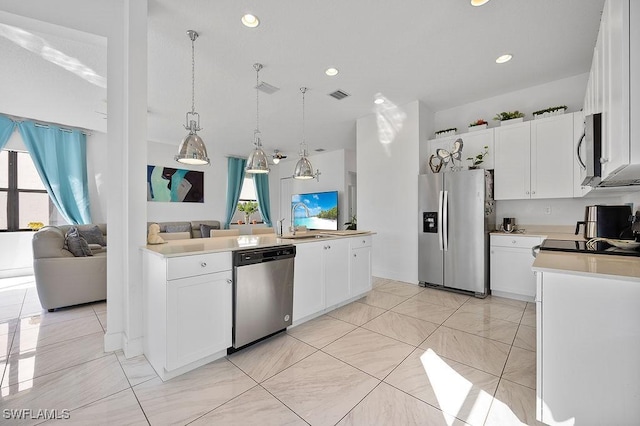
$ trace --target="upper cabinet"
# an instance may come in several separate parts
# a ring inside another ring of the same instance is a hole
[[[539,198],[570,198],[574,196],[574,113],[551,117],[495,128],[495,182],[494,195],[496,200]]]
[[[640,89],[637,84],[632,84],[632,75],[636,78],[640,70],[640,2],[625,0],[607,0],[602,13],[600,28],[596,44],[584,102],[584,114],[602,113],[602,152],[601,157],[603,186],[613,186],[640,180]]]
[[[485,169],[494,169],[494,129],[485,129],[483,130],[473,131],[463,134],[454,135],[428,141],[428,153],[425,158],[428,162],[430,155],[436,155],[436,149],[444,149],[450,152],[453,147],[454,142],[458,139],[462,139],[463,143],[463,147],[460,165],[466,168],[471,165],[471,161],[465,159],[478,155],[484,151],[484,147],[487,146],[488,153],[479,167]]]

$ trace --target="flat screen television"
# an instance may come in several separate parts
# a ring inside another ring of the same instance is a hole
[[[311,230],[338,230],[338,191],[329,191],[327,192],[320,192],[292,195],[292,201],[291,206],[293,210],[293,217],[292,219],[294,226],[305,226]]]

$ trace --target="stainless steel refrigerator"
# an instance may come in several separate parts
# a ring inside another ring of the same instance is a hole
[[[495,218],[493,194],[493,177],[491,172],[481,169],[464,171],[436,173],[419,175],[419,209],[420,219],[419,242],[419,265],[418,276],[420,285],[436,287],[470,293],[477,297],[485,297],[489,292],[489,261],[488,257],[489,239],[489,232],[495,228]]]

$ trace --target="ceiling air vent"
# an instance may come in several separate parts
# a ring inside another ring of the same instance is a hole
[[[276,92],[280,89],[267,83],[263,81],[258,85],[255,88],[267,94],[272,94]]]
[[[351,96],[350,95],[342,90],[339,89],[329,94],[329,96],[330,96],[338,100],[341,100],[349,96]]]
[[[327,151],[323,148],[318,148],[313,151],[317,152],[322,152]]]

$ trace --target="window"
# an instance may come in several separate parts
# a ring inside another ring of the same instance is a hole
[[[50,214],[56,211],[39,176],[28,152],[2,150],[0,154],[0,231],[10,231],[29,230],[27,224],[31,222],[40,222],[45,225],[49,224]]]

